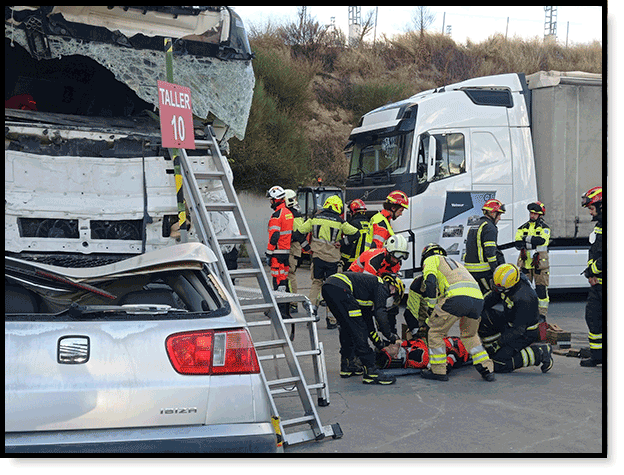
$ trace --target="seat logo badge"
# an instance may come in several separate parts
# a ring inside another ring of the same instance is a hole
[[[59,338],[58,343],[57,362],[60,364],[82,364],[88,362],[90,355],[90,342],[89,337],[83,336],[67,336]]]

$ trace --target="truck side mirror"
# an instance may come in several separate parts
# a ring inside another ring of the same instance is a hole
[[[430,136],[429,139],[428,149],[427,166],[428,173],[427,174],[429,181],[432,181],[435,176],[435,172],[436,154],[436,140],[434,136]]]

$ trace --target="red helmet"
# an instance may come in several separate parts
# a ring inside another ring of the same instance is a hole
[[[352,214],[356,214],[358,212],[367,210],[365,203],[360,199],[355,199],[349,204],[349,208]]]
[[[403,192],[399,190],[395,190],[389,194],[386,198],[386,202],[392,204],[397,204],[407,209],[408,207],[408,199],[407,195]]]
[[[491,199],[487,201],[486,201],[482,208],[482,211],[485,212],[489,211],[492,212],[505,213],[505,206],[503,203],[496,199]]]
[[[539,201],[535,201],[537,202],[530,203],[527,207],[528,211],[542,215],[546,214],[545,213],[545,205]]]
[[[582,195],[582,199],[581,206],[583,207],[587,207],[590,205],[594,205],[602,202],[602,187],[597,186],[591,189]]]

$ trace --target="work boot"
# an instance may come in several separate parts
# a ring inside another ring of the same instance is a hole
[[[580,362],[580,366],[587,367],[594,367],[600,364],[602,364],[602,360],[596,360],[592,358],[588,358],[586,359],[582,359]]]
[[[330,329],[335,329],[339,326],[338,325],[337,323],[332,323],[329,318],[326,318],[327,329],[332,330]]]
[[[447,374],[438,374],[434,373],[429,369],[422,369],[420,375],[422,378],[427,379],[441,381],[448,381],[449,379]]]
[[[490,371],[485,367],[481,364],[476,364],[475,367],[485,381],[492,382],[496,380],[494,373]]]
[[[350,359],[342,357],[341,359],[340,378],[348,378],[354,375],[363,375],[364,370],[358,358],[354,357]]]
[[[365,384],[373,384],[388,385],[396,383],[396,378],[393,376],[389,376],[384,373],[380,370],[375,367],[368,367],[364,366],[364,370],[362,382]]]
[[[541,355],[541,360],[542,362],[541,367],[541,371],[544,373],[548,372],[553,366],[554,362],[552,355],[552,349],[551,345],[547,344],[542,344],[539,348]]]

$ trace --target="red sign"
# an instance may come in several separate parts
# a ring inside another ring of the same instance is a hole
[[[174,148],[195,149],[192,109],[191,102],[191,93],[190,88],[162,81],[157,81],[158,87],[160,118],[162,141],[163,148]]]

